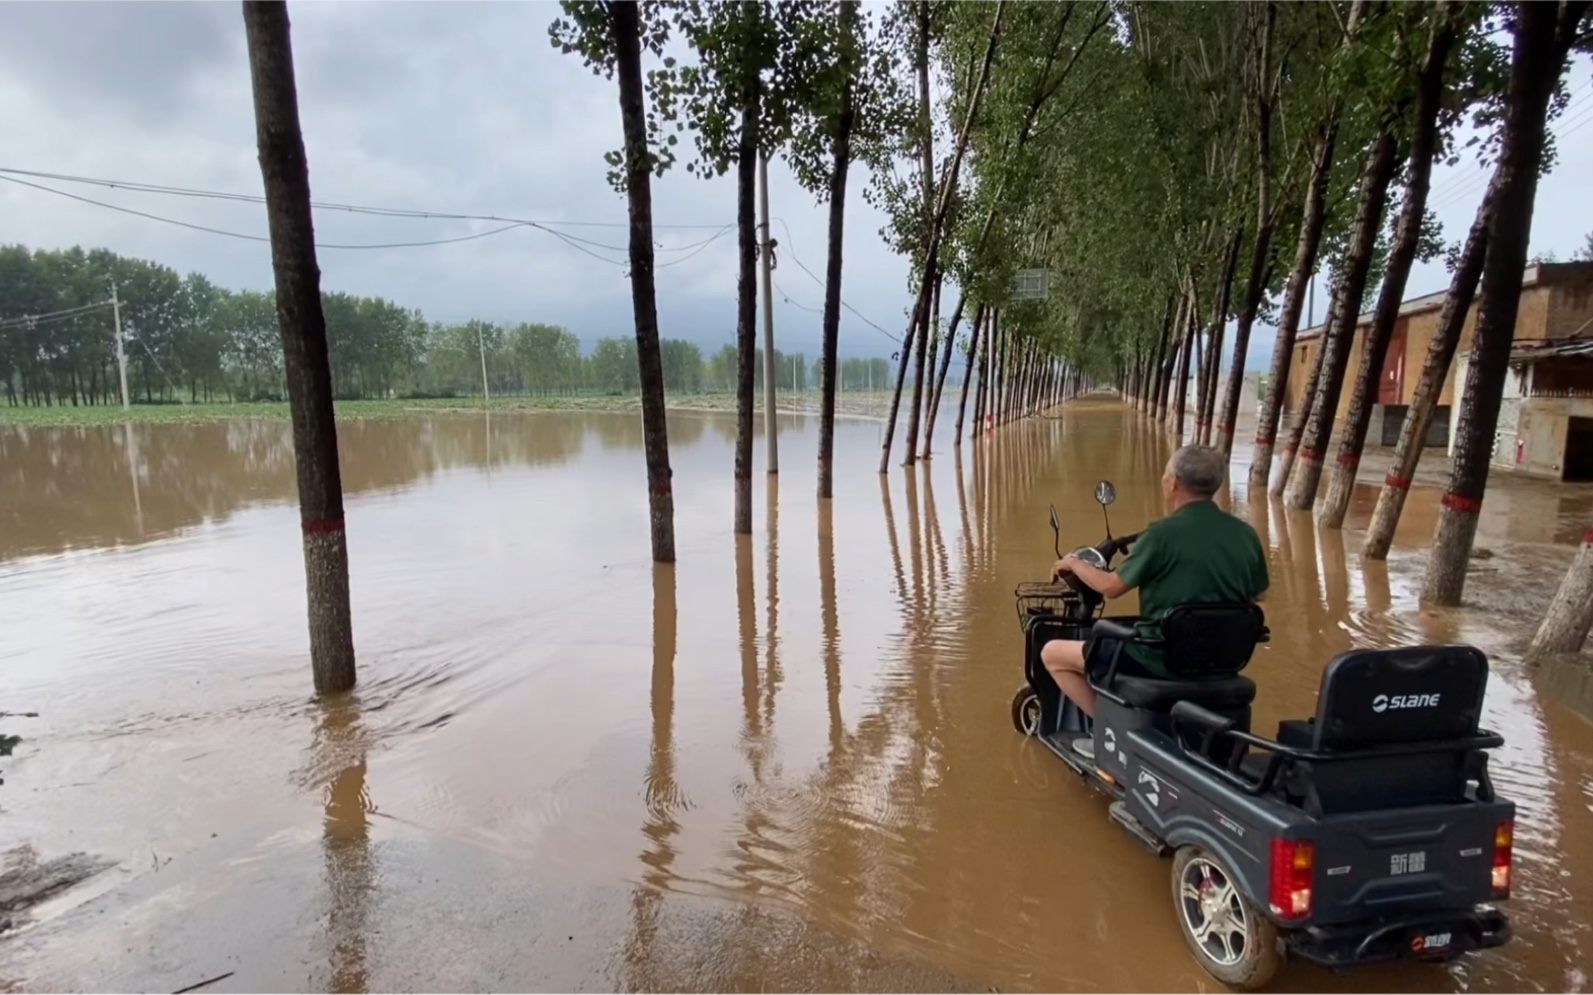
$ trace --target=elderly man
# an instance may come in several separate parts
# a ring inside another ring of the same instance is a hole
[[[1145,528],[1116,572],[1099,569],[1070,555],[1055,563],[1055,574],[1070,573],[1109,600],[1138,588],[1140,592],[1140,625],[1147,635],[1156,634],[1155,624],[1169,609],[1182,604],[1259,601],[1269,584],[1265,553],[1253,527],[1224,511],[1212,501],[1223,482],[1228,462],[1221,452],[1209,447],[1185,446],[1173,453],[1162,478],[1162,492],[1171,513]],[[1085,642],[1073,640],[1052,640],[1042,648],[1041,659],[1061,690],[1088,715],[1094,716],[1096,695],[1086,679]],[[1118,672],[1154,678],[1168,676],[1158,648],[1131,645],[1125,648]],[[1093,756],[1092,740],[1080,739],[1072,747],[1084,756]]]

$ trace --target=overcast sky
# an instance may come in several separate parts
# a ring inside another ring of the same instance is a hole
[[[608,187],[602,155],[619,144],[616,86],[550,47],[546,31],[555,3],[440,3],[299,3],[292,5],[296,67],[313,195],[323,201],[557,221],[606,222],[617,227],[564,230],[624,250],[624,202]],[[236,3],[0,3],[0,166],[251,194],[260,192],[243,26]],[[545,321],[565,325],[586,341],[631,332],[628,285],[621,266],[600,262],[543,231],[520,229],[476,241],[422,248],[320,251],[324,288],[390,298],[441,320]],[[195,232],[0,181],[0,240],[40,247],[99,246],[205,274],[226,287],[265,289],[272,280],[265,244]],[[817,353],[819,316],[823,288],[796,264],[824,273],[826,212],[778,163],[771,168],[771,197],[781,261],[777,281],[776,335],[782,349]],[[1559,125],[1560,164],[1540,187],[1532,247],[1569,257],[1593,227],[1593,98],[1588,59],[1573,67],[1573,103]],[[702,248],[659,252],[660,319],[664,335],[715,344],[733,335],[736,273],[733,232]],[[849,196],[843,296],[861,314],[899,336],[910,304],[906,265],[877,238],[883,218],[862,201],[863,177],[855,175]],[[734,178],[701,181],[680,169],[654,184],[655,222],[706,228],[659,229],[665,247],[697,245],[734,219]],[[221,229],[263,236],[263,207],[42,182],[83,196]],[[489,222],[410,220],[317,212],[319,242],[374,243],[454,237],[497,227]],[[1477,166],[1436,171],[1434,202],[1451,241],[1463,237],[1485,179]],[[842,313],[842,355],[886,355],[895,344],[851,313]],[[1413,274],[1410,296],[1442,289],[1448,281],[1441,263]],[[1249,366],[1263,365],[1272,345],[1269,331],[1253,341]],[[1318,284],[1317,315],[1325,309],[1326,287]],[[598,254],[621,260],[625,252],[593,248]]]

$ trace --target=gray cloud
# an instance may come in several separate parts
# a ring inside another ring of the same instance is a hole
[[[291,8],[300,99],[314,195],[317,200],[551,220],[613,222],[620,227],[566,229],[571,235],[618,248],[586,247],[611,261],[599,261],[543,232],[526,229],[455,245],[380,251],[321,251],[324,286],[386,297],[441,319],[545,320],[563,323],[586,340],[629,331],[631,314],[624,269],[625,203],[608,185],[602,155],[617,145],[620,127],[615,86],[549,46],[547,28],[556,4],[432,3],[295,4]],[[0,4],[0,113],[8,123],[7,167],[253,193],[260,191],[242,22],[235,3]],[[205,274],[225,286],[266,288],[272,279],[265,245],[176,228],[0,183],[5,239],[39,246],[100,245]],[[736,276],[733,231],[697,252],[671,251],[713,236],[713,229],[659,229],[660,311],[665,333],[716,346],[733,335]],[[907,304],[906,265],[878,243],[881,217],[862,201],[863,177],[855,177],[849,202],[845,298],[864,314],[899,335]],[[778,293],[810,309],[822,304],[822,288],[794,263],[824,273],[826,211],[777,163],[771,169],[771,198],[783,250]],[[679,171],[654,184],[655,215],[659,224],[724,225],[734,220],[734,179],[700,181]],[[94,199],[231,231],[264,234],[260,207],[53,184]],[[462,236],[495,227],[487,222],[393,220],[325,211],[316,214],[318,241],[362,244]],[[776,313],[781,348],[817,352],[819,315],[781,302]],[[848,314],[842,324],[843,354],[887,354],[895,343]]]
[[[217,3],[92,3],[72,4],[32,3],[7,4],[0,11],[0,53],[14,82],[29,88],[46,88],[63,109],[94,116],[109,113],[132,116],[144,127],[159,128],[188,105],[207,74],[225,66],[240,44],[236,8]]]
[[[295,55],[313,191],[318,200],[569,221],[624,222],[624,201],[607,186],[602,154],[617,145],[620,126],[614,85],[549,46],[546,26],[559,10],[555,3],[372,3],[292,4]],[[242,22],[236,3],[0,3],[0,118],[7,122],[2,166],[252,193],[260,192]],[[440,319],[544,320],[565,324],[587,341],[630,329],[629,292],[622,265],[595,260],[544,232],[520,230],[472,242],[402,250],[321,252],[326,287],[384,296]],[[224,286],[264,288],[272,279],[263,244],[192,232],[0,182],[0,238],[39,246],[98,245],[206,274]],[[669,249],[702,241],[712,230],[660,230],[660,314],[665,333],[717,346],[733,335],[736,274],[733,232],[693,254]],[[771,195],[782,252],[776,283],[800,307],[779,303],[776,332],[783,348],[817,352],[821,287],[795,264],[824,273],[826,211],[777,163],[771,169]],[[1592,226],[1593,129],[1587,126],[1589,59],[1580,57],[1572,72],[1573,104],[1558,126],[1559,163],[1541,185],[1532,246],[1569,256]],[[899,336],[908,306],[907,266],[879,243],[880,216],[860,196],[866,176],[854,176],[848,203],[844,297],[861,312]],[[654,185],[658,223],[721,225],[733,221],[734,179],[698,180],[679,170]],[[316,226],[322,242],[367,243],[454,237],[488,229],[487,223],[397,220],[320,211]],[[101,200],[237,232],[265,233],[262,208],[56,185]],[[1434,204],[1451,241],[1463,237],[1480,191],[1481,170],[1470,163],[1436,170]],[[889,354],[895,343],[845,312],[841,329],[844,354]],[[1411,295],[1442,289],[1448,276],[1436,262],[1417,267]],[[623,247],[625,228],[571,229],[579,237]],[[1264,366],[1272,347],[1271,329],[1257,329],[1248,366]],[[1317,313],[1326,311],[1326,280],[1319,283]],[[613,261],[624,252],[588,247]]]

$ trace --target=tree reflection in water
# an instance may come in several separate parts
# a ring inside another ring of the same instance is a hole
[[[330,776],[323,790],[325,799],[322,844],[328,905],[327,935],[330,966],[329,991],[341,993],[367,992],[367,948],[370,910],[376,878],[369,836],[369,814],[374,811],[367,787],[367,743],[357,701],[351,694],[318,701],[318,720],[312,761],[320,774]]]

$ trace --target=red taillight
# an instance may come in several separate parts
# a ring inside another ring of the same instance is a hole
[[[1311,910],[1314,863],[1314,844],[1307,840],[1288,840],[1273,838],[1271,845],[1271,870],[1269,886],[1269,907],[1274,914],[1284,919],[1298,919],[1309,915]]]
[[[1503,899],[1508,897],[1510,893],[1513,834],[1513,820],[1506,820],[1497,824],[1494,837],[1491,878],[1492,894],[1495,899]]]

